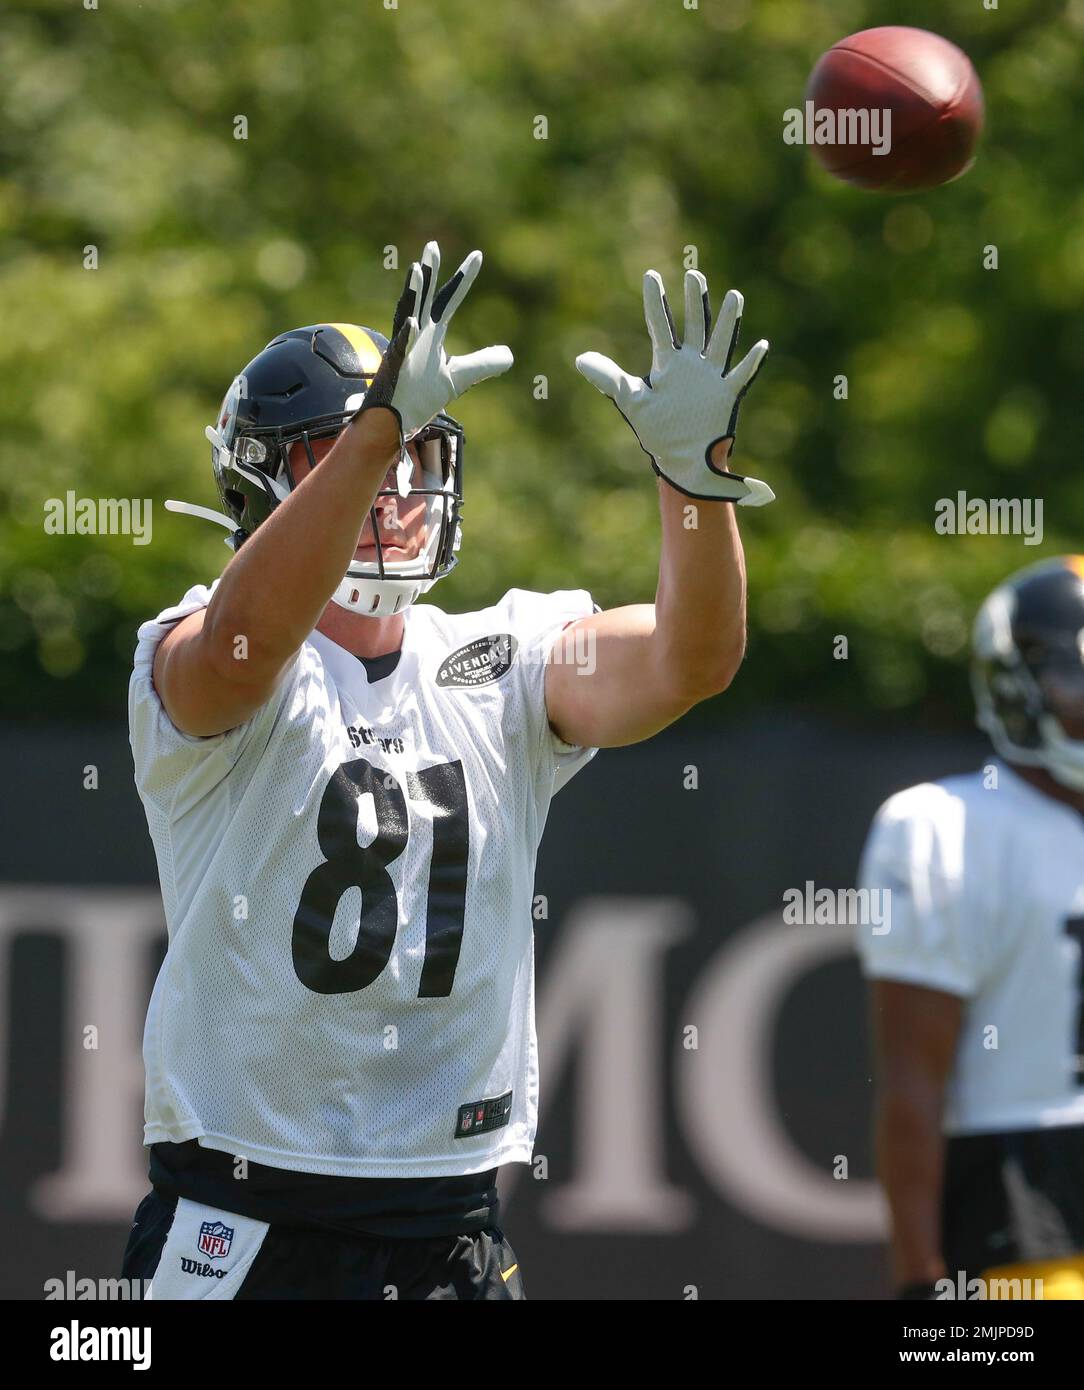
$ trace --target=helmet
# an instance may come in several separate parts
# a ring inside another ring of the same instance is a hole
[[[310,441],[335,437],[355,414],[389,344],[385,336],[374,330],[340,322],[293,329],[274,338],[236,377],[223,400],[216,425],[208,428],[214,473],[225,517],[217,518],[234,531],[230,543],[236,550],[296,486],[289,462],[291,444],[302,441],[311,467],[317,466]],[[422,466],[423,486],[411,487],[412,462],[405,447],[397,471],[397,488],[382,488],[377,496],[398,497],[420,494],[426,498],[426,530],[421,552],[416,558],[396,560],[384,557],[375,506],[370,512],[376,552],[374,561],[353,561],[332,598],[342,607],[366,616],[384,616],[402,611],[454,567],[461,537],[463,430],[451,416],[441,414],[410,438]]]
[[[1009,761],[1044,768],[1063,786],[1084,791],[1084,742],[1067,736],[1060,715],[1074,703],[1084,715],[1084,556],[1070,556],[1037,563],[1010,577],[987,597],[978,614],[974,625],[972,680],[977,709],[976,723],[988,733],[999,753]]]

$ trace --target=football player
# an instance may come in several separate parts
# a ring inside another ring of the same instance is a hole
[[[447,357],[445,332],[482,264],[476,251],[438,292],[439,249],[431,242],[410,271],[388,340],[354,324],[318,324],[280,334],[243,369],[209,432],[214,470],[235,554],[211,588],[197,587],[140,629],[129,699],[135,774],[158,861],[170,939],[145,1025],[146,1127],[152,1189],[137,1211],[124,1274],[153,1280],[154,1298],[522,1298],[521,1271],[501,1229],[495,1185],[498,1167],[531,1160],[538,1096],[533,990],[532,881],[537,848],[553,793],[599,749],[644,740],[729,684],[744,654],[745,574],[733,505],[769,502],[771,490],[726,468],[740,402],[768,347],[763,341],[732,367],[743,299],[731,290],[713,330],[704,276],[687,274],[684,340],[679,339],[657,273],[645,276],[644,300],[653,353],[649,376],[635,379],[595,353],[577,359],[581,373],[616,402],[657,472],[663,538],[656,601],[600,612],[585,591],[508,592],[489,609],[455,616],[415,601],[453,568],[459,547],[464,481],[464,432],[445,407],[471,387],[511,366],[507,347]]]
[[[973,642],[973,681],[979,724],[991,738],[1001,759],[981,771],[916,786],[890,797],[876,817],[862,860],[861,884],[891,894],[886,928],[860,930],[860,950],[871,987],[878,1082],[876,1131],[878,1172],[890,1205],[895,1284],[901,1297],[1084,1297],[1084,1046],[1081,999],[1084,934],[1084,556],[1040,562],[1010,577],[987,598],[976,618]]]

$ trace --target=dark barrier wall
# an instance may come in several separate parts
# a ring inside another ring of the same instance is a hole
[[[862,989],[846,925],[785,925],[781,913],[787,888],[851,886],[869,817],[890,790],[977,765],[988,755],[981,741],[849,732],[780,716],[720,732],[691,725],[635,748],[604,752],[553,801],[537,877],[538,1015],[542,1077],[542,1119],[535,1163],[503,1170],[504,1220],[534,1298],[870,1298],[884,1295],[883,1211],[870,1175],[869,1072]],[[131,1212],[143,1193],[141,1026],[164,935],[154,867],[123,731],[111,728],[0,729],[6,779],[0,857],[3,1241],[0,1245],[0,1297],[41,1298],[47,1278],[115,1276]]]

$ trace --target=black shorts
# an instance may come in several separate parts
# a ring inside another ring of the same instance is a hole
[[[950,1276],[976,1277],[993,1267],[1071,1258],[1084,1254],[1084,1127],[1076,1126],[952,1137],[947,1142],[942,1205],[942,1251]]]
[[[450,1237],[392,1238],[271,1224],[181,1199],[183,1220],[177,1220],[178,1199],[167,1198],[152,1190],[138,1206],[123,1261],[124,1278],[154,1281],[153,1297],[187,1299],[312,1300],[524,1300],[525,1294],[517,1259],[499,1227]],[[242,1262],[230,1271],[230,1260],[240,1258]]]

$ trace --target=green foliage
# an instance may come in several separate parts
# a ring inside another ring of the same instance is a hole
[[[574,355],[593,347],[636,371],[647,368],[639,279],[655,265],[678,302],[686,248],[693,247],[716,303],[730,283],[746,294],[746,344],[767,335],[773,349],[743,412],[735,465],[771,482],[778,503],[742,516],[750,580],[751,655],[719,713],[778,699],[853,712],[924,708],[951,719],[969,718],[963,663],[971,612],[997,578],[1040,556],[1081,548],[1076,406],[1084,360],[1084,184],[1074,118],[1084,103],[1084,4],[910,3],[905,21],[944,32],[971,53],[985,86],[989,125],[973,171],[931,194],[889,199],[834,183],[782,137],[784,109],[798,105],[814,58],[847,31],[900,20],[899,5],[823,0],[577,0],[468,5],[447,0],[315,0],[236,5],[39,0],[8,13],[0,154],[0,355],[0,710],[5,715],[119,712],[137,623],[217,571],[228,556],[214,527],[163,511],[169,495],[215,505],[204,427],[237,370],[282,327],[330,319],[387,326],[404,271],[384,269],[385,247],[396,247],[402,268],[435,236],[449,265],[480,245],[488,260],[453,329],[453,349],[509,341],[517,367],[457,405],[468,432],[468,496],[462,564],[433,597],[452,610],[487,604],[507,587],[589,587],[604,606],[651,598],[658,556],[655,479],[620,417],[572,369]],[[1043,497],[1045,542],[935,534],[934,504],[962,488],[970,495]],[[78,496],[153,498],[154,541],[44,534],[43,505],[71,488]],[[836,634],[849,638],[848,661],[831,657]],[[983,268],[983,247],[997,245],[999,269]],[[85,247],[98,247],[99,268],[84,269]],[[234,139],[235,117],[247,117],[248,139]],[[534,139],[535,117],[547,117],[548,139]],[[839,374],[848,376],[847,400],[832,395]]]

